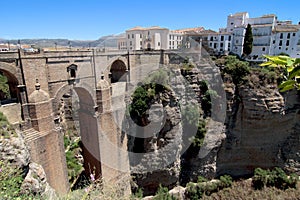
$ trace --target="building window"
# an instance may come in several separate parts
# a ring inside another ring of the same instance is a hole
[[[264,48],[263,46],[262,51],[265,51],[265,47]]]
[[[172,41],[172,45],[174,45],[174,41]]]
[[[158,42],[158,46],[160,46],[160,42]]]
[[[130,41],[130,46],[132,46],[132,41]]]
[[[282,46],[282,40],[279,41],[279,46]]]
[[[140,34],[140,38],[142,38],[142,34]]]
[[[223,43],[220,43],[220,47],[223,47]]]
[[[140,45],[142,46],[142,41],[140,41]]]
[[[290,33],[288,33],[287,36],[288,40],[290,37]]]
[[[134,38],[134,34],[132,34],[132,38]]]
[[[217,46],[217,43],[214,43],[214,47],[216,50]]]
[[[277,41],[273,40],[273,44],[275,44],[275,42]]]
[[[280,34],[280,39],[283,39],[283,33]]]
[[[172,36],[170,35],[169,35],[169,36],[170,41]]]
[[[289,40],[286,41],[286,46],[289,46]]]
[[[279,47],[279,50],[281,50],[281,47]]]
[[[231,26],[232,25],[235,23],[231,22]]]
[[[296,33],[293,33],[293,36],[296,36]]]
[[[130,39],[130,35],[128,33],[128,39]]]
[[[238,44],[239,40],[236,40],[236,44]]]
[[[221,36],[221,41],[224,41],[224,36]]]
[[[69,78],[76,78],[77,65],[71,64],[73,65],[70,65],[67,69],[68,74],[69,72]]]
[[[171,45],[171,41],[169,41],[169,45]]]
[[[229,35],[228,40],[231,41],[231,36],[230,37]]]
[[[286,48],[286,51],[288,51],[288,48]]]

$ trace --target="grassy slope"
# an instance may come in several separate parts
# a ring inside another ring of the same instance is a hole
[[[286,199],[295,200],[300,200],[300,183],[298,183],[298,185],[297,189],[294,189],[280,190],[276,188],[272,187],[265,188],[262,190],[254,190],[251,186],[251,180],[244,180],[242,181],[235,181],[232,186],[232,187],[224,189],[220,191],[209,196],[205,196],[201,199],[209,200],[214,199],[230,200],[237,199],[255,199],[259,200],[263,199],[278,200]]]

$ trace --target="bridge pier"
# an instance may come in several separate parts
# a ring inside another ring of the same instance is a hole
[[[42,165],[46,174],[48,183],[55,189],[58,194],[62,195],[66,194],[69,190],[69,186],[67,173],[66,160],[64,152],[63,140],[58,130],[55,129],[55,125],[53,119],[52,103],[48,93],[40,89],[39,83],[36,84],[36,89],[29,97],[28,104],[24,105],[29,111],[29,115],[32,128],[25,130],[24,133],[25,141],[28,143],[32,161]]]
[[[130,180],[130,176],[129,161],[128,154],[125,155],[120,152],[127,152],[127,139],[122,139],[122,134],[120,129],[116,125],[112,110],[111,93],[111,87],[109,83],[104,80],[100,80],[97,85],[96,94],[97,108],[97,112],[99,141],[101,162],[101,168],[103,183],[103,187],[109,186],[110,188],[115,187],[124,194],[121,196],[129,196],[131,193]]]

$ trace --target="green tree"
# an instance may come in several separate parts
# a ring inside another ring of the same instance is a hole
[[[235,85],[239,85],[245,82],[244,77],[245,77],[250,73],[249,64],[248,62],[242,61],[241,61],[234,56],[227,56],[225,59],[225,67],[222,71],[223,77],[225,74],[229,74],[232,78],[232,80]]]
[[[243,55],[246,56],[250,55],[252,51],[253,41],[252,28],[250,24],[248,24],[246,30],[244,41],[243,48]]]
[[[1,74],[0,75],[0,92],[1,90],[4,94],[6,98],[10,98],[10,96],[9,85],[7,83],[8,79],[7,81],[7,77]]]
[[[292,58],[288,56],[269,56],[265,55],[268,61],[267,61],[260,65],[260,66],[267,67],[279,68],[282,72],[281,76],[282,74],[283,81],[279,84],[279,88],[281,92],[283,92],[294,89],[300,90],[300,58]]]

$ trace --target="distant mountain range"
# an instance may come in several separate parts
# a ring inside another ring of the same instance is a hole
[[[20,43],[22,44],[33,45],[36,47],[44,48],[47,47],[63,46],[82,47],[117,47],[118,42],[117,44],[118,38],[125,36],[123,35],[125,34],[122,34],[118,35],[112,35],[104,36],[96,40],[78,40],[58,39],[20,39]],[[8,44],[7,43],[18,45],[18,40],[9,40],[0,38],[0,43]]]

